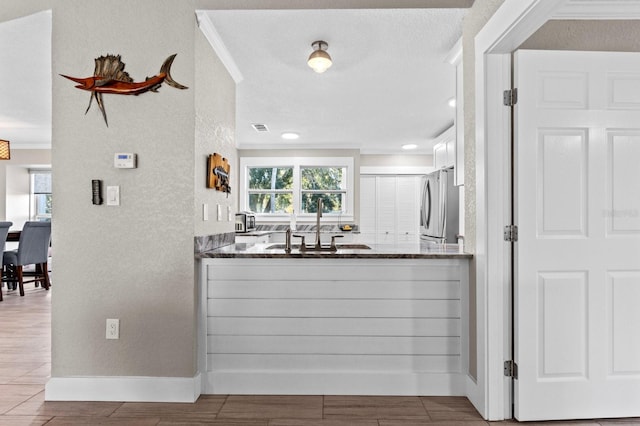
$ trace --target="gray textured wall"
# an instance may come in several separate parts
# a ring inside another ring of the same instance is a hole
[[[554,50],[603,51],[618,51],[635,52],[640,51],[640,22],[631,20],[568,20],[564,21],[553,20],[546,23],[519,47],[523,49]]]
[[[195,169],[194,181],[195,205],[194,219],[196,236],[201,236],[235,231],[235,216],[239,186],[237,160],[237,151],[235,145],[235,112],[236,108],[235,83],[200,30],[195,29],[196,70],[196,92]],[[216,152],[226,158],[231,168],[231,195],[206,187],[207,156]],[[209,210],[209,221],[203,221],[203,203],[207,203]],[[218,204],[222,206],[223,221],[218,222],[216,216],[216,208]],[[227,221],[227,206],[232,208],[232,221]]]
[[[194,10],[192,1],[178,0],[101,1],[97,0],[58,0],[53,2],[53,123],[52,150],[55,202],[53,221],[53,238],[56,252],[52,314],[52,376],[160,376],[191,377],[195,374],[194,271],[193,241],[195,92],[194,81]],[[72,82],[57,76],[62,73],[80,77],[93,75],[94,58],[107,53],[121,54],[130,75],[137,81],[158,73],[162,62],[173,53],[178,53],[171,71],[176,81],[188,86],[189,90],[178,90],[164,84],[158,93],[146,93],[139,96],[104,95],[110,127],[105,125],[95,102],[88,114],[84,115],[90,94],[74,88]],[[91,179],[102,179],[105,185],[120,185],[121,205],[117,207],[91,205]],[[133,170],[118,170],[113,167],[113,153],[137,152],[139,167]],[[120,318],[120,340],[105,340],[105,318]]]
[[[42,11],[51,9],[52,0],[31,0],[27,1],[13,0],[3,0],[0,10],[0,22],[7,21],[25,16]]]

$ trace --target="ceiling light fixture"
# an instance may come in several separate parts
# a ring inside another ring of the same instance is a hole
[[[326,71],[332,64],[332,60],[330,56],[326,51],[328,47],[328,43],[320,40],[312,42],[312,46],[315,50],[311,54],[308,59],[308,65],[317,73],[322,73]]]
[[[402,145],[402,149],[405,150],[413,150],[417,148],[417,145],[415,144],[404,144],[406,145]]]
[[[449,99],[448,104],[451,108],[455,108],[456,106],[456,98],[454,97]]]
[[[10,160],[10,142],[6,140],[0,140],[0,160]]]
[[[281,136],[282,138],[288,140],[294,140],[298,139],[300,135],[298,133],[292,132],[285,132],[281,134]]]

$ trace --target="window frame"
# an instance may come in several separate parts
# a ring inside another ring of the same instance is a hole
[[[307,222],[314,222],[316,217],[316,213],[301,213],[301,200],[302,196],[301,183],[301,169],[319,167],[339,167],[345,169],[344,178],[345,193],[344,214],[325,213],[323,217],[324,221],[334,221],[350,222],[354,220],[354,200],[355,196],[354,187],[354,159],[350,157],[240,157],[240,183],[241,193],[239,197],[239,211],[248,211],[249,177],[249,168],[260,167],[275,167],[282,168],[293,167],[293,208],[296,213],[296,221]],[[256,213],[256,218],[263,222],[288,222],[291,216],[285,213]],[[333,192],[329,190],[321,192]]]
[[[51,217],[52,213],[46,214],[38,214],[37,198],[40,195],[48,196],[52,198],[53,196],[53,192],[52,188],[50,193],[35,193],[35,175],[42,174],[48,174],[52,180],[52,174],[51,169],[29,169],[29,180],[30,178],[29,187],[29,220],[36,221],[51,221]]]

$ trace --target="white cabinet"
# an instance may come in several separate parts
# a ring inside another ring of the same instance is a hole
[[[435,169],[454,167],[456,163],[456,145],[455,129],[452,127],[440,136],[441,141],[434,146],[433,152]]]
[[[376,213],[377,209],[376,194],[377,176],[361,175],[360,184],[360,220],[359,224],[360,236],[360,241],[362,242],[375,239],[376,229]]]
[[[392,244],[400,242],[418,242],[420,186],[421,176],[397,176],[363,175],[361,179],[360,190],[360,241],[378,244]]]
[[[463,58],[462,39],[460,39],[447,55],[446,61],[452,65],[455,69],[456,90],[455,97],[455,107],[454,132],[451,149],[451,156],[446,167],[454,166],[454,185],[459,186],[464,186],[464,104],[463,75]]]
[[[434,146],[433,152],[434,162],[434,169],[438,169],[446,167],[447,162],[448,158],[447,153],[447,143],[439,143]]]

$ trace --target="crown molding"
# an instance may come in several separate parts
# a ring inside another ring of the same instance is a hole
[[[462,59],[463,49],[462,36],[455,44],[445,58],[445,62],[455,66],[459,64]]]
[[[243,76],[234,60],[216,29],[210,19],[206,11],[196,11],[196,16],[199,28],[202,32],[235,82],[237,84],[243,81]]]

